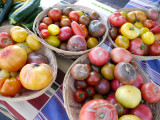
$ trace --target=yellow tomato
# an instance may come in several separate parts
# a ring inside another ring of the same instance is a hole
[[[149,29],[146,27],[144,27],[140,29],[140,36],[141,36],[147,32],[149,32]]]
[[[143,24],[141,22],[137,22],[133,24],[135,25],[134,26],[140,29],[143,28]]]
[[[119,13],[123,14],[121,15],[124,16],[126,18],[127,17],[127,13],[123,11]]]
[[[61,18],[61,20],[65,18],[69,18],[67,16],[63,15]]]
[[[13,40],[17,42],[24,42],[26,40],[27,36],[28,35],[26,30],[24,28],[17,26],[15,26],[11,28],[10,33]]]
[[[37,50],[40,49],[41,45],[41,44],[34,35],[28,35],[26,41],[27,45],[33,50]]]
[[[122,35],[128,38],[129,39],[134,39],[138,37],[140,33],[140,30],[133,25],[134,24],[128,23],[124,23],[126,24],[123,24],[120,30]]]
[[[87,41],[87,46],[88,48],[92,48],[98,45],[99,42],[98,41],[95,37],[90,37]]]
[[[26,42],[22,42],[20,43],[16,43],[16,45],[17,45],[24,49],[27,53],[28,54],[32,53],[33,51],[27,44]]]
[[[60,29],[57,25],[53,24],[50,24],[47,29],[49,30],[47,31],[51,34],[49,35],[58,35],[60,31]]]
[[[142,120],[140,118],[134,115],[128,114],[129,115],[124,115],[119,118],[118,120]]]
[[[60,41],[58,37],[56,36],[50,36],[44,40],[46,41],[46,42],[51,45],[55,47],[58,47],[60,45]]]
[[[129,45],[129,39],[127,37],[119,35],[116,39],[115,42],[115,43],[118,47],[122,47],[123,48],[128,49]]]
[[[149,45],[153,44],[155,42],[155,38],[153,33],[151,32],[146,32],[146,33],[142,35],[142,39],[144,43],[144,44]]]
[[[80,16],[84,15],[84,12],[83,12],[79,10],[76,11],[80,14]]]

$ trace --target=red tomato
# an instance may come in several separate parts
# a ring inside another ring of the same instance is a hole
[[[48,16],[54,21],[56,21],[60,20],[62,15],[61,11],[57,8],[54,8],[48,12]]]
[[[110,15],[109,20],[112,25],[116,27],[120,27],[121,26],[126,22],[126,18],[123,16],[122,15],[122,14],[118,12],[114,12],[114,13]]]
[[[85,39],[88,35],[88,30],[86,26],[82,24],[80,24],[80,26],[84,33],[85,37]]]
[[[89,56],[88,54],[91,63],[98,66],[101,66],[107,63],[109,58],[109,52],[107,51],[103,48],[99,47],[96,47],[92,49],[89,53]]]
[[[143,84],[143,80],[142,76],[138,73],[137,72],[137,77],[136,81],[131,85],[133,85],[138,88],[140,89],[141,88]]]
[[[80,111],[79,116],[79,120],[118,120],[118,116],[116,108],[112,105],[114,104],[112,104],[106,100],[100,99],[95,99],[97,100],[92,100],[84,104]]]
[[[77,22],[73,21],[72,23],[71,21],[71,27],[73,31],[73,32],[75,35],[79,35],[85,38],[85,34],[80,26]]]
[[[21,86],[21,82],[15,78],[10,78],[6,79],[0,78],[0,94],[4,96],[12,96],[10,97],[14,96],[19,93]]]
[[[106,100],[113,104],[118,103],[118,102],[115,96],[115,93],[112,93],[108,95],[105,100]]]
[[[133,54],[143,56],[145,52],[145,49],[143,41],[139,38],[135,38],[137,39],[130,40],[130,44],[128,50]]]
[[[52,18],[46,17],[45,16],[42,20],[42,22],[46,24],[47,25],[49,25],[53,23],[51,19]]]
[[[141,88],[142,98],[146,101],[151,103],[155,103],[159,101],[160,99],[160,91],[158,87],[159,86],[157,86],[153,83],[152,82],[148,82],[148,83],[143,84]]]
[[[49,33],[47,29],[42,29],[40,32],[40,34],[42,38],[46,38],[49,37]]]
[[[157,21],[153,21],[153,27],[160,25],[160,23]]]
[[[99,73],[95,71],[91,71],[93,72],[90,72],[88,77],[87,78],[87,83],[90,85],[96,85],[100,83],[101,78]]]
[[[61,41],[65,41],[69,39],[71,36],[72,38],[72,35],[73,33],[71,28],[69,27],[62,27],[60,30],[60,34],[59,32],[58,36]]]
[[[119,81],[120,80],[115,79],[111,81],[111,87],[115,92],[120,86],[125,85]]]
[[[88,97],[92,97],[95,93],[95,89],[91,86],[88,86],[85,91],[86,91]]]
[[[47,29],[49,27],[44,23],[40,23],[39,27],[38,28],[40,32],[42,29]]]
[[[77,90],[74,94],[74,98],[76,102],[83,102],[86,98],[86,92],[82,90]]]
[[[160,41],[158,41],[154,43],[149,46],[149,52],[151,56],[159,56],[160,54]]]
[[[156,26],[149,30],[154,34],[160,33],[160,25],[158,25]]]
[[[13,45],[15,43],[13,39],[12,41],[11,35],[9,33],[5,32],[1,32],[0,35],[0,47],[3,48],[8,47],[6,46]]]
[[[78,22],[80,15],[77,11],[71,11],[69,14],[69,19],[73,20],[74,21]]]
[[[146,27],[150,29],[153,27],[153,21],[151,20],[146,20],[143,25],[145,26],[143,27]]]
[[[138,106],[132,109],[130,113],[137,116],[142,120],[152,120],[153,116],[152,117],[152,113],[150,109],[147,105],[143,104],[139,104]]]

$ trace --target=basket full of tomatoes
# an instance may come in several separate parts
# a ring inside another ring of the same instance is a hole
[[[160,25],[159,12],[154,9],[149,9],[129,8],[122,8],[124,9],[120,9],[109,16],[108,20],[109,32],[108,38],[114,47],[122,47],[130,51],[134,58],[138,60],[151,60],[160,58],[160,48],[159,50],[160,44]]]
[[[44,93],[48,90],[55,80],[57,75],[57,63],[56,58],[53,52],[42,44],[39,41],[37,36],[29,30],[23,28],[19,26],[11,26],[7,25],[9,26],[4,26],[0,27],[0,100],[11,101],[22,101],[32,99],[38,97]]]
[[[64,104],[65,108],[70,120],[95,120],[99,119],[104,120],[149,120],[160,120],[159,108],[160,110],[160,91],[158,87],[154,84],[151,81],[141,68],[139,68],[135,61],[132,61],[132,56],[130,52],[123,48],[118,47],[113,49],[110,53],[104,49],[100,47],[94,47],[89,53],[82,56],[77,59],[71,66],[68,70],[65,76],[63,86],[63,92]]]
[[[69,4],[67,5],[56,5],[41,12],[36,18],[34,22],[33,29],[36,34],[38,34],[41,39],[40,42],[49,48],[54,51],[59,55],[65,58],[77,58],[82,55],[89,52],[90,50],[96,46],[100,46],[105,40],[107,36],[108,32],[108,29],[107,24],[103,17],[94,10],[91,9],[83,6]]]

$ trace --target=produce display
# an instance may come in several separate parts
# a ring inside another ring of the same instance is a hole
[[[44,40],[46,42],[53,47],[56,47],[62,50],[67,51],[77,52],[78,51],[84,51],[88,49],[90,49],[96,46],[101,42],[102,38],[106,31],[106,27],[104,23],[100,20],[100,17],[98,13],[94,11],[86,13],[85,13],[81,10],[75,9],[71,7],[66,7],[63,9],[54,7],[48,11],[47,10],[47,15],[44,17],[42,19],[38,25],[38,32],[39,34]]]
[[[0,32],[0,49],[1,47],[0,56],[0,95],[8,97],[20,96],[24,94],[24,92],[26,92],[32,90],[41,90],[46,87],[51,83],[53,75],[53,70],[49,64],[48,59],[47,57],[40,53],[36,51],[41,49],[41,44],[35,35],[30,33],[25,29],[19,26],[14,26],[10,28],[10,32],[5,32],[7,31]]]
[[[9,22],[13,25],[17,25],[28,28],[28,29],[32,29],[34,20],[38,14],[42,11],[42,7],[40,5],[40,0],[8,0],[6,1],[0,1],[1,6],[0,7],[0,24],[6,19],[8,18]]]
[[[74,89],[73,90],[73,97],[70,97],[71,101],[75,101],[74,105],[81,104],[79,115],[79,120],[92,119],[99,119],[104,120],[108,119],[113,120],[129,120],[127,119],[134,120],[153,120],[153,115],[148,103],[156,103],[160,101],[160,91],[158,87],[154,83],[150,82],[146,82],[141,75],[137,70],[137,67],[132,60],[132,56],[130,52],[124,48],[118,47],[113,49],[110,53],[104,49],[100,47],[95,47],[89,52],[88,56],[89,62],[84,63],[79,62],[75,64],[70,68],[69,73],[72,75],[68,78],[73,80]],[[70,103],[72,107],[72,103]]]
[[[143,56],[159,56],[160,54],[160,48],[159,50],[160,44],[160,24],[158,20],[159,14],[155,9],[151,9],[144,11],[139,10],[135,11],[128,11],[126,12],[122,10],[121,12],[115,12],[109,16],[110,29],[109,31],[110,39],[112,39],[114,46],[116,46],[124,48],[134,55]]]

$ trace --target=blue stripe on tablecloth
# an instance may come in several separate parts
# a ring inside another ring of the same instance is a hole
[[[36,116],[34,120],[40,120],[41,117],[43,120],[48,120],[46,119],[53,120],[69,120],[69,119],[63,106],[62,91],[60,88],[56,93],[57,94],[53,96],[49,101],[43,108],[40,113]]]

